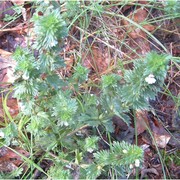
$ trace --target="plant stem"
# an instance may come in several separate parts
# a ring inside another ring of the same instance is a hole
[[[134,123],[135,135],[135,144],[138,145],[138,142],[137,135],[138,137],[137,132],[137,125],[136,120],[137,122],[136,115],[136,110],[133,110]]]
[[[135,133],[135,144],[138,145],[138,140],[137,127],[137,121],[136,114],[136,110],[133,109],[134,125]],[[139,179],[139,168],[136,168],[136,179]]]

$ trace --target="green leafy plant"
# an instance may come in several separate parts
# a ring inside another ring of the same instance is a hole
[[[172,15],[172,17],[176,18],[174,17],[179,16],[179,9],[180,11],[179,5],[179,1],[177,0],[167,0],[163,3],[165,3],[165,12],[171,15]]]
[[[134,167],[139,168],[143,159],[143,151],[140,147],[124,142],[113,141],[107,145],[109,149],[104,150],[100,150],[98,143],[101,139],[97,135],[96,128],[101,127],[105,133],[111,133],[115,130],[112,121],[112,116],[117,115],[129,125],[131,121],[129,114],[130,110],[149,109],[149,100],[154,99],[156,95],[162,88],[171,56],[154,52],[150,52],[144,57],[133,62],[134,66],[132,70],[124,70],[124,74],[120,76],[115,73],[107,74],[102,76],[101,80],[97,86],[100,94],[97,95],[89,90],[94,87],[89,81],[89,70],[83,66],[80,62],[75,63],[71,77],[62,76],[59,72],[65,66],[63,58],[59,55],[63,47],[64,39],[68,32],[66,23],[62,17],[69,18],[67,14],[61,14],[61,10],[52,4],[42,3],[36,10],[32,19],[34,27],[35,40],[28,49],[17,48],[13,56],[17,63],[15,75],[16,75],[15,91],[14,96],[19,100],[20,113],[24,118],[24,127],[27,134],[31,134],[31,140],[34,148],[42,151],[46,153],[46,158],[52,160],[54,164],[47,172],[49,177],[67,179],[72,178],[72,172],[79,168],[79,178],[96,178],[103,174],[108,177],[107,171],[114,169],[123,173],[129,172]],[[6,137],[5,143],[9,145],[11,140],[16,137],[16,133],[10,136],[9,131],[10,125],[3,131]],[[79,5],[79,1],[66,4],[68,9],[75,2],[77,10]],[[89,153],[94,157],[90,163],[87,159]],[[87,127],[91,128],[89,134],[82,131]],[[97,8],[101,9],[99,3]],[[118,177],[125,177],[120,175]]]
[[[133,62],[134,66],[133,70],[125,70],[123,80],[121,81],[119,76],[114,74],[102,76],[102,90],[103,88],[102,99],[104,108],[109,107],[109,113],[113,113],[120,117],[129,125],[130,120],[126,113],[131,109],[137,110],[139,109],[143,110],[144,109],[149,109],[150,105],[149,104],[149,100],[155,99],[156,94],[160,91],[165,79],[168,68],[168,64],[171,56],[158,54],[155,52],[151,52],[143,59],[139,59]]]

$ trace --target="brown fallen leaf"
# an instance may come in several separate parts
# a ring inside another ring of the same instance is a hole
[[[154,26],[150,24],[146,24],[142,26],[144,27],[143,28],[150,32],[154,31],[155,30],[155,26]]]
[[[10,149],[6,147],[1,147],[0,150],[0,172],[10,172],[18,168],[18,166],[19,166],[24,162],[21,156],[20,156]],[[17,147],[13,149],[15,150],[15,151],[21,154],[26,157],[29,157],[29,153],[23,149],[18,147]]]
[[[151,1],[147,0],[139,0],[138,3],[141,4],[147,4]]]
[[[138,24],[142,24],[141,26],[145,29],[149,31],[153,31],[155,28],[154,26],[149,24],[144,24],[143,26],[142,22],[146,22],[145,21],[148,15],[148,11],[142,8],[137,9],[134,13],[134,11],[129,14],[128,18]],[[133,39],[140,38],[138,37],[145,38],[146,38],[147,35],[146,34],[143,30],[134,25],[127,20],[123,18],[122,23],[127,31],[128,35]]]
[[[122,22],[127,33],[131,39],[132,42],[133,40],[132,44],[135,44],[136,53],[144,55],[150,51],[150,44],[147,40],[147,36],[146,32],[142,29],[138,27],[132,23],[125,19],[123,19]],[[147,12],[149,11],[144,8],[138,8],[136,11],[132,11],[127,17],[132,21],[140,25],[141,27],[150,32],[154,30],[155,28],[153,25],[149,24],[143,24],[143,22],[145,22],[147,18],[149,13]],[[146,1],[143,1],[142,4],[147,3]]]
[[[137,135],[141,134],[142,133],[146,130],[147,130],[147,129],[149,126],[149,121],[147,115],[147,111],[138,110],[137,112],[136,110],[136,121],[137,119],[136,123],[137,131]]]
[[[83,65],[89,69],[91,69],[92,68],[95,72],[102,73],[107,70],[110,63],[110,61],[106,49],[105,49],[100,46],[92,45],[92,46],[88,53],[83,53],[82,56],[83,61]]]
[[[0,49],[0,56],[4,58],[8,58],[13,54],[10,52],[6,51],[2,49]]]
[[[150,126],[154,139],[152,142],[155,146],[157,143],[157,146],[161,148],[165,148],[167,144],[171,138],[171,135],[166,131],[161,123],[160,124],[158,120],[154,118],[153,121],[149,121]]]
[[[2,88],[7,86],[6,83],[13,83],[15,81],[14,72],[16,64],[17,63],[13,60],[11,58],[12,53],[9,52],[4,50],[0,49],[0,87],[2,87]]]
[[[158,171],[154,168],[149,168],[141,170],[141,175],[140,179],[142,179],[149,173],[155,174],[155,175],[159,176],[159,175]]]
[[[3,172],[4,173],[11,172],[17,169],[18,169],[18,167],[12,163],[10,162],[8,162],[4,161],[0,163],[0,172],[2,173]]]
[[[14,68],[11,66],[3,67],[1,66],[2,64],[0,60],[0,65],[2,68],[0,70],[0,87],[3,88],[7,87],[8,86],[15,81],[15,78],[13,72],[14,74]]]
[[[115,134],[117,135],[122,131],[126,131],[128,128],[127,124],[120,118],[118,116],[114,115],[112,118],[112,120],[115,130]]]

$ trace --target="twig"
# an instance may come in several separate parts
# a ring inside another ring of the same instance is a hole
[[[85,125],[77,129],[75,129],[75,130],[68,134],[66,135],[69,136],[70,136],[79,131],[85,128],[89,127],[89,125]]]

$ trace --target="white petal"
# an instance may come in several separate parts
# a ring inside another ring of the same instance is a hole
[[[124,149],[122,152],[126,154],[128,151]]]
[[[28,80],[29,79],[29,75],[26,73],[24,73],[22,77],[24,80]]]
[[[91,153],[95,150],[92,148],[88,148],[87,151]]]
[[[135,162],[135,167],[139,167],[140,163],[139,159],[136,159]]]
[[[4,138],[4,136],[5,136],[3,132],[0,132],[0,137]]]
[[[68,122],[64,121],[66,122],[63,122],[64,126],[68,126],[69,125]]]
[[[133,165],[131,163],[129,167],[131,170],[133,167]]]
[[[145,78],[145,81],[149,84],[154,84],[156,81],[156,79],[155,79],[153,74],[151,74]]]

